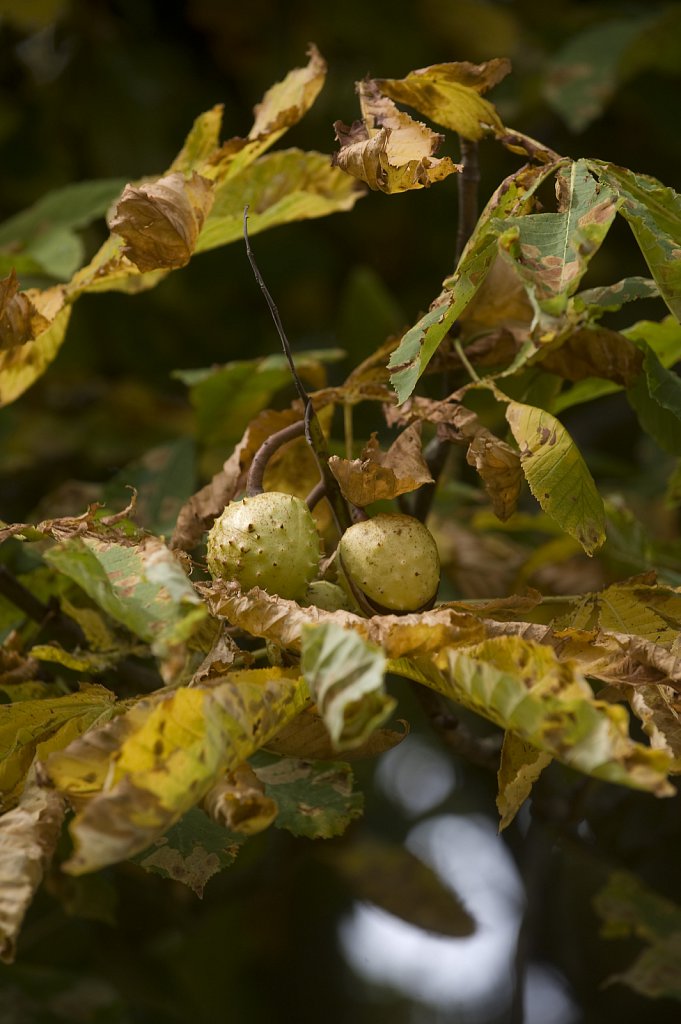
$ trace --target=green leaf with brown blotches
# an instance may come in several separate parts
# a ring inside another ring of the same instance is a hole
[[[356,633],[330,622],[322,625],[303,627],[301,635],[301,668],[310,692],[324,720],[333,743],[338,750],[351,749],[364,743],[376,727],[382,724],[391,715],[396,703],[384,690],[385,657],[381,649],[369,643]]]
[[[84,683],[78,692],[55,697],[49,696],[0,705],[0,797],[3,808],[12,807],[19,797],[28,771],[35,758],[44,758],[51,752],[64,748],[76,737],[101,722],[109,720],[115,711],[115,695],[103,686]]]
[[[354,789],[354,777],[350,764],[334,761],[317,761],[313,763],[297,758],[279,758],[261,751],[252,760],[255,774],[264,788],[266,794],[276,802],[278,811],[274,824],[296,835],[314,839],[329,838],[343,834],[351,822],[361,815],[363,808],[363,795]]]

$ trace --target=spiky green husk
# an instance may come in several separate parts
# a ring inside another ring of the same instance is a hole
[[[215,522],[208,536],[207,555],[208,568],[214,579],[236,580],[245,591],[257,586],[269,593],[300,601],[304,596],[308,585],[317,575],[319,558],[319,538],[313,517],[303,500],[283,492],[266,492],[235,502],[231,502]]]
[[[428,605],[436,595],[440,578],[440,563],[437,547],[430,531],[418,520],[409,515],[381,513],[367,520],[355,524],[346,531],[340,542],[338,550],[342,571],[372,604],[397,612],[416,611]]]

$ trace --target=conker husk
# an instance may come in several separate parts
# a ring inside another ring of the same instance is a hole
[[[294,600],[303,599],[309,583],[317,576],[320,551],[320,540],[313,517],[304,501],[288,493],[272,491],[259,494],[229,503],[208,534],[207,561],[211,577],[237,581],[244,591],[258,586],[271,594]]]

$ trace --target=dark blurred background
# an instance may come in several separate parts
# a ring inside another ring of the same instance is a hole
[[[392,753],[373,782],[371,766],[357,769],[369,792],[365,829],[393,841],[405,840],[462,891],[489,941],[471,952],[462,940],[435,939],[355,902],[314,846],[276,833],[250,843],[233,868],[210,883],[202,903],[187,890],[128,867],[74,883],[74,893],[44,892],[29,916],[17,965],[0,974],[0,1018],[10,1023],[79,1021],[128,1024],[294,1021],[418,1024],[508,1021],[515,937],[524,901],[521,871],[531,877],[526,1024],[678,1021],[678,1004],[647,1001],[620,986],[603,989],[603,980],[632,960],[637,945],[601,941],[591,899],[612,865],[628,866],[669,896],[678,896],[678,804],[600,786],[580,797],[581,840],[574,830],[532,825],[525,816],[504,841],[495,836],[494,778],[450,759],[428,734],[413,708],[414,738]],[[314,40],[330,65],[327,84],[312,110],[279,144],[333,152],[333,121],[358,117],[354,83],[366,74],[394,78],[435,62],[510,57],[514,72],[493,93],[503,120],[566,155],[602,158],[680,184],[681,8],[680,3],[507,0],[416,0],[408,5],[350,0],[339,3],[195,0],[0,0],[0,219],[10,217],[56,187],[95,178],[135,179],[162,172],[171,162],[196,116],[219,102],[225,104],[224,137],[248,133],[252,106],[291,68],[304,64],[307,44]],[[18,521],[54,505],[72,480],[98,486],[153,447],[196,432],[186,388],[170,373],[277,351],[276,338],[240,243],[198,257],[145,295],[86,295],[77,302],[65,345],[49,372],[15,404],[0,411],[0,517]],[[342,347],[349,357],[332,372],[341,376],[392,332],[413,322],[428,305],[452,265],[456,228],[456,186],[452,179],[423,193],[365,196],[350,213],[278,228],[256,238],[257,256],[296,348]],[[597,267],[605,282],[645,270],[625,227],[617,225]],[[482,201],[519,160],[487,141],[481,145]],[[593,109],[560,106],[577,68],[584,68]],[[578,780],[555,771],[550,796],[570,807]],[[84,232],[88,257],[105,235],[101,222]],[[442,151],[457,156],[456,140],[448,138]]]

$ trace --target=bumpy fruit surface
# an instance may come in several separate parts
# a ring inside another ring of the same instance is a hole
[[[342,571],[372,604],[397,612],[415,611],[427,605],[436,596],[440,577],[440,564],[437,546],[429,530],[418,520],[411,516],[400,514],[378,514],[372,518],[355,524],[346,531],[341,540],[338,549]]]
[[[298,600],[304,597],[308,585],[318,573],[319,539],[314,520],[306,504],[301,499],[283,492],[266,492],[235,502],[231,502],[215,522],[208,536],[207,555],[208,568],[214,579],[222,578],[237,581],[244,590],[257,586],[281,597]]]

